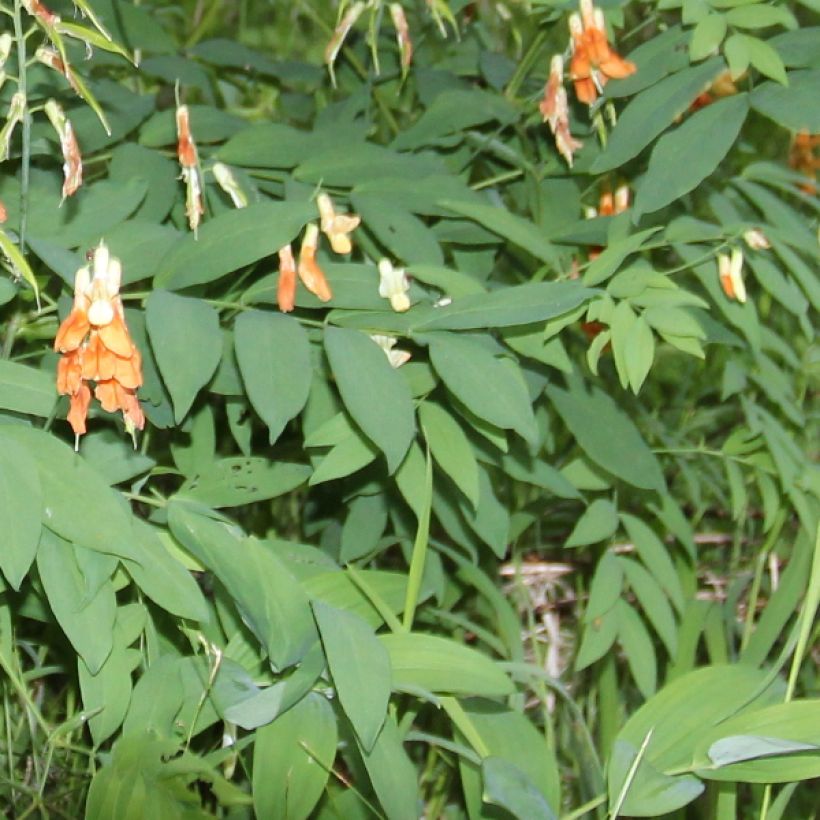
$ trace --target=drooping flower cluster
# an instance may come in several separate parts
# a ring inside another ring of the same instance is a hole
[[[607,40],[603,11],[595,8],[592,0],[580,0],[580,13],[573,13],[569,19],[570,43],[570,78],[573,83],[576,97],[581,102],[592,106],[608,79],[623,78],[635,72],[637,67],[631,62],[620,57]],[[583,146],[570,134],[568,101],[564,83],[564,60],[562,55],[554,55],[551,60],[549,76],[540,105],[540,111],[555,137],[557,149],[571,167],[574,152]]]
[[[297,275],[307,289],[323,302],[329,301],[332,297],[332,290],[323,271],[316,260],[320,231],[325,234],[334,252],[338,254],[349,254],[352,250],[352,243],[349,234],[360,225],[360,217],[355,214],[338,214],[335,210],[332,200],[326,193],[320,193],[317,202],[320,218],[320,223],[311,222],[305,227],[299,254],[298,265],[295,261],[290,243],[279,249],[279,277],[277,289],[277,300],[280,310],[287,312],[294,310],[297,281]]]
[[[93,251],[91,266],[81,267],[76,273],[73,309],[61,325],[55,338],[54,350],[62,354],[57,371],[57,391],[70,397],[68,420],[75,434],[77,446],[80,436],[86,432],[86,418],[91,398],[90,382],[95,382],[94,395],[107,412],[122,411],[126,430],[133,436],[135,430],[144,428],[145,419],[135,392],[142,383],[141,356],[131,339],[126,324],[120,295],[121,267],[118,258],[112,257],[102,241]]]
[[[181,177],[186,186],[186,212],[190,228],[196,233],[204,212],[204,208],[202,196],[203,188],[197,148],[191,132],[189,110],[186,105],[179,105],[176,110],[176,123],[178,139],[177,153],[181,171]]]

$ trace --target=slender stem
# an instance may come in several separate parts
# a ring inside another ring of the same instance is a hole
[[[27,98],[26,43],[26,36],[23,31],[22,20],[22,0],[15,0],[13,19],[17,53],[18,69],[18,91],[22,94],[25,101],[22,122],[22,147],[21,170],[20,209],[19,243],[21,252],[25,254],[28,213],[30,159],[31,155],[31,114],[29,110]]]
[[[520,87],[539,55],[547,36],[546,31],[542,30],[536,34],[525,53],[522,57],[507,87],[504,92],[504,96],[508,99],[513,99],[517,94]]]

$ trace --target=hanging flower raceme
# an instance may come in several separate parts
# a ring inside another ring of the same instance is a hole
[[[57,391],[70,397],[70,409],[67,417],[75,434],[75,448],[86,431],[86,418],[91,398],[90,381],[95,383],[94,394],[106,412],[122,411],[126,430],[134,437],[135,430],[143,429],[145,419],[135,392],[142,383],[141,356],[131,339],[126,324],[120,295],[121,267],[118,259],[112,257],[103,242],[93,252],[91,268],[84,266],[78,270],[75,279],[74,304],[69,315],[60,326],[54,342],[54,350],[62,354],[57,371]]]
[[[59,137],[64,162],[63,166],[64,180],[62,191],[63,199],[74,194],[82,184],[83,167],[82,158],[72,124],[56,101],[50,98],[45,105],[45,112],[47,116]]]
[[[378,262],[378,270],[380,278],[379,293],[381,297],[389,299],[392,309],[397,312],[403,312],[409,309],[411,305],[409,294],[410,285],[404,269],[394,267],[389,259],[383,258]]]
[[[178,140],[178,158],[181,169],[181,177],[186,185],[186,212],[190,228],[196,233],[204,211],[202,196],[203,189],[197,149],[195,142],[191,133],[189,111],[187,105],[179,105],[176,110],[176,121]]]
[[[591,105],[596,99],[608,79],[621,79],[634,73],[637,69],[634,63],[620,57],[607,40],[603,11],[595,8],[592,0],[580,0],[580,14],[575,13],[571,15],[569,21],[572,55],[570,66],[570,73],[578,100]]]
[[[548,123],[555,138],[556,146],[559,152],[566,160],[570,168],[573,164],[573,154],[582,147],[582,143],[574,138],[570,133],[568,103],[566,90],[563,83],[564,63],[562,55],[554,55],[551,61],[549,78],[544,90],[544,96],[539,106],[544,121]]]
[[[746,303],[746,290],[742,275],[743,253],[740,248],[734,248],[730,255],[718,253],[718,270],[721,287],[728,298],[733,299],[741,303]]]

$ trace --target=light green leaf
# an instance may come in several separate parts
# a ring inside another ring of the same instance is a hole
[[[398,633],[377,636],[389,653],[393,673],[393,690],[403,692],[405,687],[420,688],[434,693],[491,696],[510,694],[515,690],[508,677],[492,660],[475,650],[450,639],[422,633]]]
[[[652,641],[646,628],[634,609],[626,601],[620,600],[615,605],[618,623],[618,639],[626,656],[631,673],[643,697],[648,698],[655,692],[657,680],[657,662]]]
[[[301,820],[308,817],[321,796],[327,782],[336,755],[337,723],[332,708],[324,696],[311,691],[295,705],[268,725],[256,730],[253,757],[253,799],[256,816],[292,820]]]
[[[762,83],[753,90],[750,97],[752,106],[757,111],[778,124],[793,131],[805,130],[811,133],[820,133],[820,107],[814,104],[820,93],[820,69],[801,71],[788,72],[788,87],[779,83],[769,82]]]
[[[388,471],[392,474],[398,467],[415,435],[415,426],[413,404],[407,383],[398,371],[391,367],[382,349],[365,334],[355,330],[327,327],[325,331],[325,349],[342,398],[351,416],[370,440],[386,455]]]
[[[328,664],[340,703],[351,723],[364,750],[370,752],[384,724],[391,688],[391,665],[389,655],[368,624],[356,615],[336,608],[314,599],[312,605]]]
[[[483,798],[487,802],[501,807],[520,820],[553,820],[558,817],[547,802],[544,796],[521,769],[514,764],[501,758],[492,756],[484,759],[481,768],[484,790]]]
[[[691,61],[699,61],[715,53],[726,33],[727,27],[727,18],[721,14],[713,13],[705,16],[698,22],[693,31],[689,45],[689,53]]]
[[[618,527],[618,519],[616,507],[609,501],[604,499],[595,499],[577,521],[564,546],[571,547],[583,546],[602,541],[612,536]]]
[[[215,309],[202,300],[179,296],[164,290],[154,290],[146,301],[146,323],[153,351],[164,383],[173,401],[175,419],[178,424],[189,411],[198,392],[208,381],[215,371],[222,354],[222,336],[219,326],[219,318]]]

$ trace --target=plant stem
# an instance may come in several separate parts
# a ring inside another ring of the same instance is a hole
[[[19,244],[21,252],[25,254],[29,195],[29,181],[31,146],[31,115],[29,110],[27,97],[26,40],[22,24],[22,0],[15,0],[13,17],[18,66],[18,75],[17,80],[18,90],[23,96],[25,100],[22,122],[22,145],[21,170]]]

